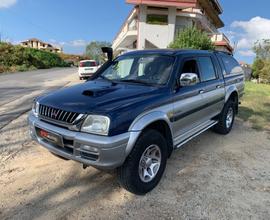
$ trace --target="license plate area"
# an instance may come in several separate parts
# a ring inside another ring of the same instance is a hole
[[[63,140],[63,138],[59,135],[50,131],[49,131],[36,127],[36,132],[38,137],[48,142],[61,147],[64,147]]]

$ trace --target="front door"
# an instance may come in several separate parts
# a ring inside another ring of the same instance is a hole
[[[196,85],[180,87],[174,94],[174,112],[173,123],[174,141],[176,145],[185,138],[185,134],[189,134],[191,130],[209,121],[215,116],[221,112],[224,101],[224,95],[225,93],[223,83],[223,79],[220,79],[218,75],[212,59],[211,55],[206,56],[190,57],[183,58],[182,65],[178,77],[180,78],[181,74],[186,73],[194,73],[198,75],[200,82]]]
[[[189,86],[182,87],[175,92],[174,97],[174,108],[173,127],[174,141],[177,145],[182,139],[182,135],[186,133],[193,128],[200,124],[203,120],[201,117],[201,107],[204,103],[203,94],[200,93],[203,89],[203,85],[199,82],[197,85]],[[179,74],[177,76],[180,80],[181,74],[186,73],[195,73],[200,77],[199,65],[197,59],[193,57],[187,57],[183,59]]]

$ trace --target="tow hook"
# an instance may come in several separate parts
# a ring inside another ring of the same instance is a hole
[[[90,167],[88,165],[84,164],[83,165],[83,169],[87,169],[85,168]]]

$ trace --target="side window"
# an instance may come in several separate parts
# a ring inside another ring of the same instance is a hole
[[[215,69],[212,61],[211,57],[200,57],[198,58],[201,70],[201,81],[203,82],[213,80],[217,78],[216,75]]]
[[[188,60],[186,61],[185,61],[181,71],[181,75],[183,73],[194,73],[198,75],[199,78],[199,71],[198,67],[197,62],[196,60]]]
[[[221,58],[224,65],[226,71],[226,75],[237,74],[242,73],[243,70],[242,69],[238,62],[231,56],[227,55],[222,55]]]

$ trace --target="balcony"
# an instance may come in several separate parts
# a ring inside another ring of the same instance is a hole
[[[214,34],[210,35],[211,39],[211,41],[215,43],[216,42],[225,42],[229,44],[230,44],[230,42],[228,38],[223,34],[221,33],[217,33],[219,34]]]
[[[119,48],[130,48],[133,43],[133,42],[137,40],[138,30],[137,31],[138,22],[136,17],[137,15],[137,11],[138,10],[134,9],[129,16],[125,22],[122,26],[120,30],[114,40],[112,46],[114,50],[117,50]]]
[[[224,48],[229,52],[233,52],[233,47],[231,45],[230,41],[224,34],[220,33],[216,34],[212,34],[208,36],[210,37],[212,42],[214,43],[217,48]]]

